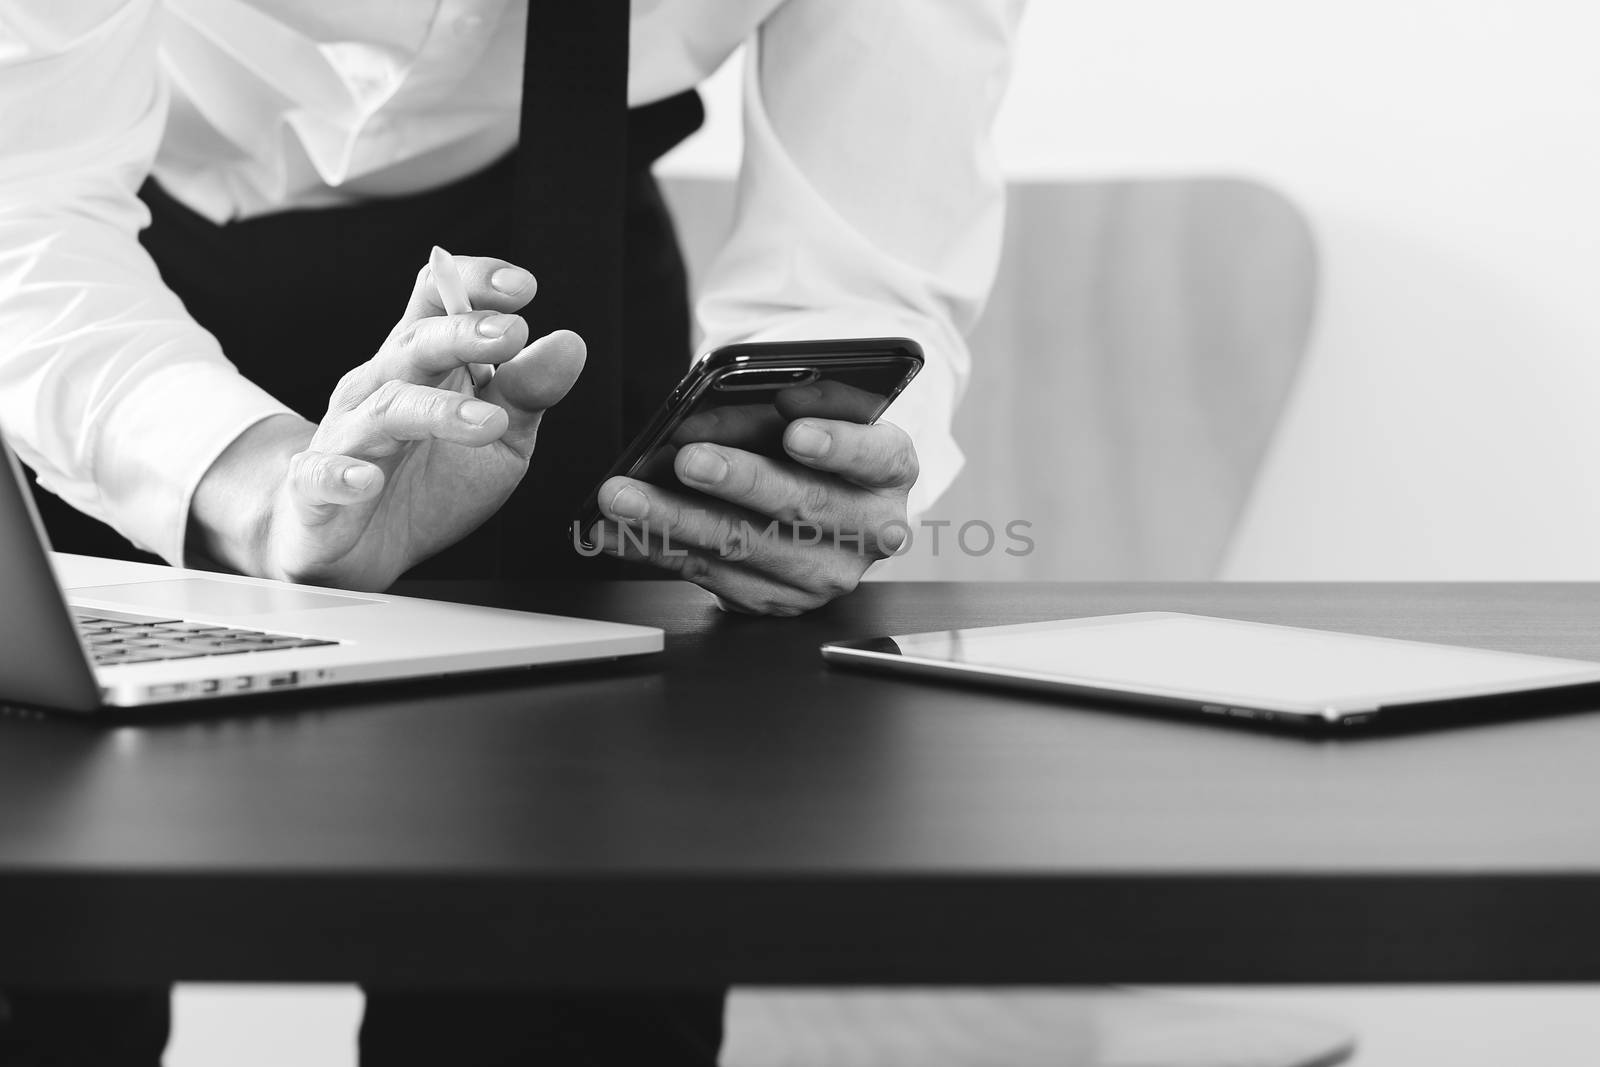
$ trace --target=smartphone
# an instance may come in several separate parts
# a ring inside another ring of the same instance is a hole
[[[701,355],[646,426],[600,482],[620,475],[687,492],[672,468],[679,448],[692,443],[709,442],[776,457],[783,457],[782,436],[788,423],[803,416],[871,425],[915,377],[924,362],[920,345],[906,337],[884,337],[734,344]],[[597,485],[581,507],[577,528],[584,547],[593,547],[588,534],[601,519]]]

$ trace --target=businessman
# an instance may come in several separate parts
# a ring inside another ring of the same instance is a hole
[[[1005,81],[1019,0],[635,0],[571,4],[540,0],[405,0],[375,6],[307,0],[16,0],[0,12],[0,423],[37,477],[56,548],[115,554],[125,541],[166,559],[288,579],[379,589],[420,565],[435,574],[527,576],[583,565],[566,544],[573,506],[686,366],[689,322],[681,260],[649,164],[699,123],[694,86],[746,43],[740,208],[697,309],[708,342],[876,334],[916,336],[929,364],[895,411],[900,428],[799,419],[787,430],[783,462],[715,446],[684,450],[678,491],[613,481],[600,498],[609,518],[654,532],[649,551],[608,544],[704,586],[732,610],[792,615],[847,592],[960,467],[949,421],[969,366],[962,335],[980,309],[998,257],[1002,205],[987,131]],[[713,1063],[720,1040],[722,995],[370,992],[361,1045],[364,1063]],[[93,992],[0,992],[0,1064],[158,1063],[167,1032],[165,990]],[[867,547],[776,537],[736,559],[724,558],[717,519],[751,515],[835,526]],[[475,311],[447,316],[424,262],[432,243],[456,250]]]

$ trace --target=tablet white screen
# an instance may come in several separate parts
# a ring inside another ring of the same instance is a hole
[[[1059,676],[1061,680],[1121,691],[1306,711],[1486,694],[1600,680],[1600,664],[1194,616],[1154,613],[1060,622],[930,633],[894,638],[904,656],[1034,675]]]

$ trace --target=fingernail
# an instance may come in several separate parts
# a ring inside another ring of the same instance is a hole
[[[794,426],[789,433],[788,447],[791,453],[810,458],[819,458],[826,454],[831,445],[831,438],[829,434],[809,424],[802,423]]]
[[[503,314],[495,314],[483,318],[478,321],[476,328],[477,333],[484,338],[494,339],[503,336],[510,328],[515,316]]]
[[[802,403],[814,403],[822,398],[822,391],[814,386],[805,386],[786,391],[792,400]]]
[[[362,490],[371,485],[376,471],[372,467],[363,465],[346,467],[341,476],[344,483],[351,488]]]
[[[493,288],[506,295],[518,295],[527,289],[533,282],[533,277],[528,271],[514,267],[507,267],[496,270],[491,276],[490,281]]]
[[[649,506],[648,500],[642,492],[630,486],[626,486],[617,493],[611,504],[611,511],[618,517],[631,520],[643,519],[648,514]]]
[[[686,465],[685,473],[691,480],[707,485],[719,483],[727,474],[729,469],[727,461],[718,453],[707,447],[699,446],[690,450]]]
[[[460,418],[467,423],[477,426],[481,426],[487,423],[493,416],[497,409],[495,405],[476,399],[469,399],[461,404],[459,411]]]

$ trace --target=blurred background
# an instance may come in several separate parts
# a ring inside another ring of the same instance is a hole
[[[1338,4],[1272,0],[1031,0],[997,143],[1014,195],[1002,281],[973,341],[974,382],[959,434],[974,470],[934,512],[953,521],[1028,519],[1041,547],[1028,557],[944,555],[939,577],[1470,580],[1600,579],[1600,110],[1600,6],[1580,0],[1346,0]],[[1326,1017],[1358,1034],[1358,1067],[1592,1064],[1600,1054],[1600,989],[1482,988],[1174,991],[1183,999]],[[351,1064],[359,997],[351,988],[260,988],[182,987],[171,1065]],[[739,160],[738,58],[706,86],[707,127],[663,162],[691,259],[703,261],[726,219],[726,190]],[[894,564],[901,576],[934,576],[933,562],[914,551]]]
[[[1015,75],[996,130],[1001,163],[1014,184],[1006,267],[973,351],[975,404],[995,400],[985,376],[1078,386],[1053,405],[1115,406],[1122,390],[1184,417],[1184,433],[1156,421],[1141,435],[1085,443],[1054,463],[1087,463],[1082,451],[1162,447],[1158,454],[1100,460],[1150,482],[1128,490],[1169,503],[1114,539],[1161,540],[1148,526],[1205,520],[1204,537],[1225,540],[1207,553],[1172,545],[1135,561],[1087,548],[1064,561],[1077,577],[1218,576],[1245,579],[1579,579],[1600,577],[1600,420],[1600,136],[1600,7],[1578,0],[1350,0],[1337,4],[1268,0],[1115,0],[1032,0],[1026,12]],[[673,179],[731,179],[739,154],[738,71],[732,63],[707,88],[708,126],[660,165]],[[1086,526],[1132,520],[1101,478],[1077,471],[1075,511],[1100,505],[1101,514],[1051,534],[1091,539]],[[1252,470],[1254,439],[1218,444],[1233,419],[1273,425]],[[1202,325],[1220,302],[1236,312],[1204,337],[1161,334],[1163,324]],[[1196,477],[1239,495],[1237,515],[1211,515]],[[1037,468],[1016,495],[1072,495]],[[1260,204],[1206,191],[1217,178],[1254,185]],[[1269,201],[1281,196],[1310,230],[1308,251]],[[963,434],[969,456],[984,455],[983,436],[1008,431],[991,420]],[[1072,427],[1029,424],[1019,430],[1077,444]],[[1115,357],[1144,363],[1142,380],[1116,380]],[[1257,395],[1261,375],[1276,379],[1293,369],[1286,393]],[[682,219],[693,259],[707,219]],[[1202,468],[1184,454],[1197,448],[1233,472]],[[1102,364],[1059,379],[1060,366],[1100,356]],[[1189,405],[1167,394],[1177,377],[1199,396]],[[1085,205],[1106,182],[1133,192]],[[1040,247],[1039,231],[1082,240]],[[1060,230],[1062,209],[1084,216],[1077,228]],[[1025,517],[1039,505],[1006,502]]]

